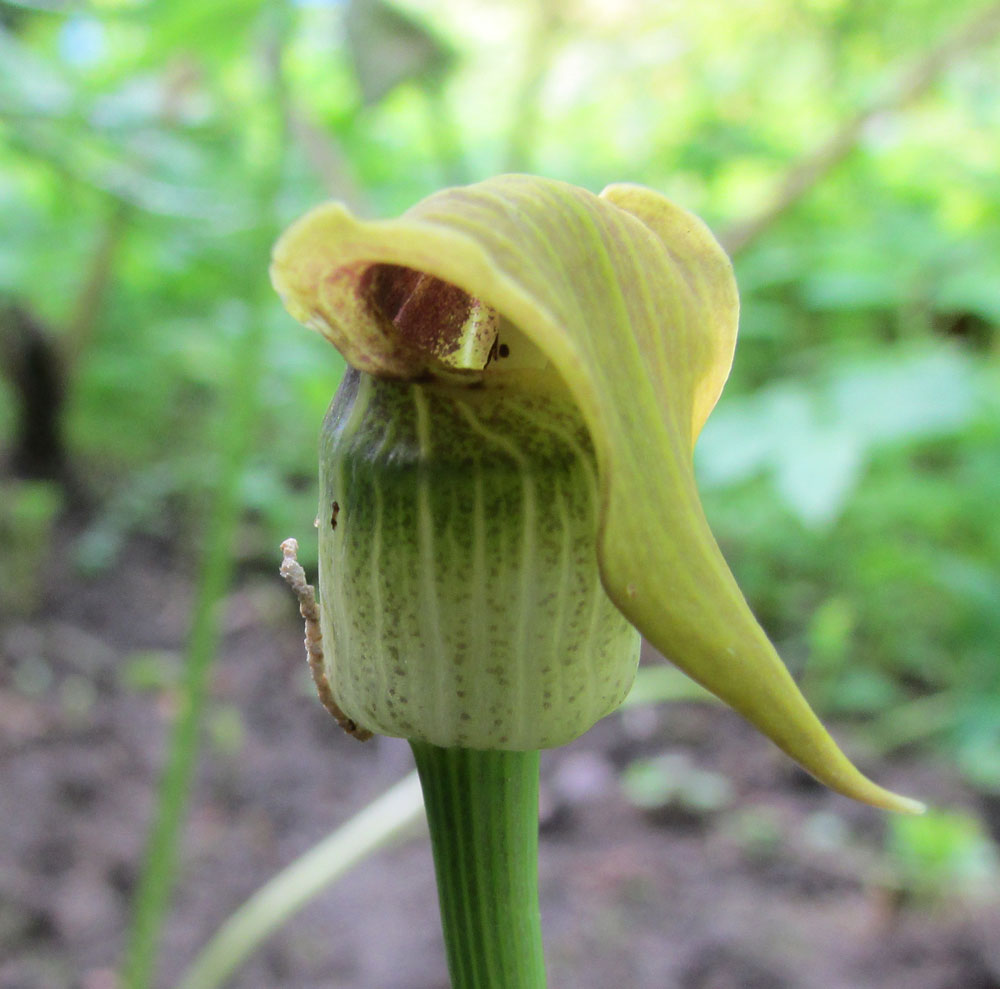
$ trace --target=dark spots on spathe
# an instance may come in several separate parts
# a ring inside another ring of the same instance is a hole
[[[507,358],[510,353],[510,347],[505,343],[501,343],[498,348],[498,356],[501,358]]]
[[[332,531],[336,529],[340,510],[340,507],[337,501],[333,501],[332,505],[330,523]]]

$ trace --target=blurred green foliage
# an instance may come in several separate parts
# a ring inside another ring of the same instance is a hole
[[[887,857],[891,874],[902,889],[924,899],[931,899],[959,895],[966,898],[988,895],[994,890],[1000,866],[995,848],[976,817],[958,812],[932,812],[922,817],[893,817],[887,839]]]
[[[666,753],[658,756],[632,761],[622,774],[621,783],[624,794],[632,805],[648,813],[681,815],[696,819],[728,807],[733,802],[734,792],[731,781],[721,774],[698,768],[685,753]]]
[[[264,288],[268,261],[261,234],[331,194],[369,215],[393,214],[445,182],[473,180],[513,166],[599,189],[609,181],[639,181],[666,192],[724,232],[763,210],[793,163],[891,91],[902,73],[981,8],[977,3],[939,0],[765,0],[708,4],[411,0],[405,3],[244,0],[98,1],[79,7],[20,0],[0,7],[0,297],[30,312],[59,344],[67,371],[66,435],[71,467],[98,505],[75,548],[74,565],[94,571],[109,565],[133,531],[157,534],[183,552],[195,542],[217,472],[223,386],[232,369],[234,345],[255,324],[266,331],[263,403],[242,481],[241,559],[271,568],[283,536],[308,533],[314,514],[315,435],[343,367],[332,347],[294,324]],[[885,748],[932,740],[980,786],[1000,790],[1000,145],[1000,47],[984,33],[942,59],[919,96],[864,119],[837,166],[822,171],[798,202],[780,211],[735,258],[743,299],[742,337],[732,381],[699,447],[698,464],[713,525],[756,611],[821,708],[845,717],[865,714],[874,741]],[[49,527],[48,495],[24,491],[2,521],[24,517],[28,542]],[[18,391],[9,375],[0,386],[0,446],[16,442]],[[260,103],[261,84],[273,67],[280,120]]]
[[[13,560],[19,561],[21,565],[0,567],[0,600],[7,602],[16,610],[29,610],[38,604],[39,588],[33,576],[34,566],[45,558],[55,519],[62,506],[62,494],[53,483],[42,481],[7,481],[0,484],[0,540]]]

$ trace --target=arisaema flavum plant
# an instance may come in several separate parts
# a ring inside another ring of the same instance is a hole
[[[617,184],[597,195],[559,182],[515,174],[435,194],[392,221],[361,222],[338,204],[321,205],[293,224],[276,245],[271,278],[291,314],[332,341],[350,366],[323,425],[320,449],[320,615],[325,654],[316,671],[329,705],[351,731],[405,737],[416,754],[431,830],[449,965],[454,986],[525,989],[546,984],[537,915],[537,750],[569,742],[622,703],[635,676],[640,632],[667,658],[755,725],[816,778],[843,794],[890,810],[919,811],[920,804],[879,787],[856,770],[820,724],[746,604],[708,528],[694,484],[692,447],[729,374],[736,336],[739,300],[730,263],[703,222],[649,189]]]

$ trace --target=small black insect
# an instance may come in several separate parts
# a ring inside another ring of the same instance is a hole
[[[505,358],[509,356],[510,352],[509,346],[505,343],[500,343],[497,336],[494,340],[490,350],[487,356],[486,362],[484,366],[487,367],[498,358]]]
[[[335,530],[337,527],[337,523],[340,507],[337,501],[333,501],[332,504],[331,520],[330,518],[331,529]]]

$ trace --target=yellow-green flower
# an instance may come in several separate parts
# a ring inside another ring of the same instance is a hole
[[[271,278],[293,316],[327,336],[356,371],[326,427],[332,473],[324,491],[347,489],[373,459],[358,444],[388,443],[387,434],[402,430],[416,459],[435,447],[434,407],[480,430],[501,461],[505,430],[511,429],[511,462],[533,447],[524,423],[561,436],[579,455],[573,468],[584,480],[593,462],[593,515],[581,499],[575,524],[588,530],[595,572],[613,608],[597,622],[610,669],[585,715],[591,722],[619,701],[634,671],[634,644],[618,613],[678,667],[752,722],[812,774],[835,790],[882,807],[912,811],[921,806],[871,783],[852,766],[818,721],[748,607],[708,528],[694,484],[693,445],[728,376],[736,337],[739,301],[730,263],[703,223],[654,192],[635,186],[610,186],[599,197],[560,182],[514,175],[432,195],[393,221],[361,222],[336,203],[320,206],[292,225],[276,246]],[[324,604],[324,635],[336,643],[330,678],[339,702],[358,723],[378,729],[394,714],[372,700],[375,691],[395,689],[392,670],[373,677],[337,668],[354,664],[352,642],[375,629],[384,613],[351,614],[349,587],[340,603]],[[328,568],[344,567],[333,580],[366,582],[362,608],[370,612],[392,592],[392,579],[363,567],[362,550],[341,549],[333,519],[321,514]],[[446,618],[426,625],[420,602],[431,602],[419,569],[433,570],[434,532],[417,533],[412,544],[414,606],[395,623],[439,637],[434,649],[454,652],[469,636],[449,638]],[[426,493],[418,466],[397,470],[412,479],[413,529],[446,524],[445,493]],[[454,478],[486,468],[472,454],[451,463]],[[541,709],[534,691],[546,689],[541,675],[516,687]],[[396,656],[399,684],[412,685],[409,656]],[[540,511],[563,497],[538,490],[532,502]],[[540,454],[546,464],[566,460],[565,450]],[[377,552],[406,533],[380,534]],[[475,615],[484,603],[465,601],[463,615]],[[504,709],[497,720],[535,719]],[[562,742],[565,725],[539,744]],[[582,649],[566,624],[568,650]],[[417,725],[416,736],[447,745]],[[322,581],[321,590],[326,598],[342,593]],[[578,529],[567,527],[560,539],[577,539]],[[519,642],[542,641],[522,629]],[[408,563],[395,574],[404,585]]]

